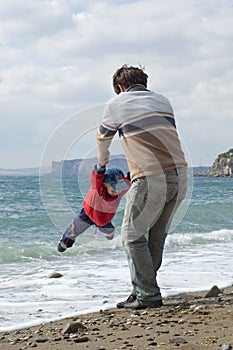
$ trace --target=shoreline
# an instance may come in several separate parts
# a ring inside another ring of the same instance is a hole
[[[202,350],[206,349],[217,350],[227,350],[233,348],[233,285],[221,289],[213,288],[209,291],[188,292],[164,298],[162,307],[154,309],[136,310],[113,308],[76,316],[16,330],[4,332],[0,332],[0,348],[7,350],[21,350],[35,347],[41,350],[63,350],[67,349],[84,350],[118,350],[122,349],[139,350],[156,349],[169,350],[178,348],[185,350]]]

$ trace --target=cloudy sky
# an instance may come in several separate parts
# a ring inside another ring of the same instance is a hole
[[[77,118],[83,128],[84,118],[78,112],[104,103],[113,96],[111,78],[114,71],[124,63],[144,66],[149,76],[148,88],[165,95],[170,99],[176,114],[178,128],[193,165],[211,165],[217,155],[233,147],[233,95],[233,5],[231,0],[88,0],[9,0],[0,2],[0,118],[1,122],[0,135],[0,168],[36,167],[40,165],[42,154],[51,136],[69,117],[77,113]],[[100,118],[99,113],[90,113],[89,125],[98,125]]]

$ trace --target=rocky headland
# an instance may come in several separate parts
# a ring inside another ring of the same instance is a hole
[[[233,177],[233,149],[230,149],[230,150],[224,153],[218,155],[210,169],[207,173],[207,176],[214,177]]]

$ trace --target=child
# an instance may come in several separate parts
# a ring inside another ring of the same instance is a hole
[[[118,207],[121,199],[130,186],[129,172],[126,177],[120,169],[114,168],[110,169],[105,172],[105,166],[98,166],[96,165],[90,174],[90,184],[91,186],[84,200],[82,208],[79,215],[73,220],[61,238],[57,248],[59,252],[63,252],[72,246],[77,236],[81,234],[91,226],[96,225],[100,231],[104,233],[106,238],[110,240],[114,238],[114,232],[115,228],[111,222]]]

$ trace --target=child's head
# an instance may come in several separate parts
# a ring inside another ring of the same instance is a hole
[[[104,176],[104,184],[107,189],[108,193],[112,196],[117,196],[118,194],[119,193],[128,188],[127,185],[124,180],[124,175],[122,171],[120,169],[116,168],[112,168],[112,169],[107,170]]]

